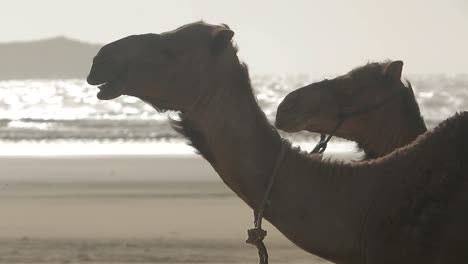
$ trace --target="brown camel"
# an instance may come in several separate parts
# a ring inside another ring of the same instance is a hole
[[[463,113],[445,122],[433,131],[422,136],[409,146],[402,148],[383,158],[369,162],[347,163],[325,160],[303,153],[286,143],[268,121],[258,105],[251,86],[246,66],[239,62],[236,49],[231,42],[234,32],[225,25],[212,25],[197,21],[166,33],[130,36],[104,46],[95,57],[87,82],[99,86],[98,98],[105,100],[124,95],[136,96],[159,110],[166,109],[180,111],[180,120],[173,121],[173,127],[185,136],[217,172],[227,186],[254,210],[258,209],[280,150],[286,148],[264,215],[280,232],[302,249],[336,263],[409,263],[468,263],[468,209],[468,183],[466,176],[468,165],[468,113]]]
[[[406,87],[401,80],[403,61],[388,61],[381,63],[370,63],[330,80],[326,80],[308,85],[292,92],[286,96],[279,106],[276,117],[276,127],[287,132],[297,132],[303,130],[313,132],[330,134],[337,127],[339,122],[344,120],[332,135],[355,141],[365,154],[365,159],[381,157],[400,147],[405,146],[427,130],[410,83]]]

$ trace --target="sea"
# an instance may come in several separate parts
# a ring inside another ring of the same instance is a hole
[[[247,229],[252,227],[252,211],[219,178],[209,164],[193,154],[193,150],[169,125],[167,117],[178,113],[159,113],[136,98],[125,96],[109,101],[100,101],[96,98],[97,88],[87,85],[84,80],[13,80],[0,82],[0,243],[0,263],[170,263],[258,263],[256,248],[245,243]],[[468,109],[468,75],[409,75],[428,128],[433,127],[456,112]],[[252,81],[259,103],[273,124],[277,106],[285,95],[296,88],[321,79],[308,76],[253,76]],[[302,264],[307,263],[324,264],[329,263],[302,250],[293,244],[265,220],[264,228],[268,231],[266,242],[272,263]],[[303,132],[283,135],[307,150],[315,143],[318,135]],[[334,139],[328,150],[333,153],[349,151],[355,147],[351,142]]]
[[[171,128],[166,118],[177,113],[159,113],[137,98],[125,96],[109,101],[101,101],[96,98],[97,88],[89,85],[83,80],[77,79],[67,80],[16,80],[0,81],[0,134],[1,154],[9,155],[16,154],[21,155],[22,148],[17,146],[28,146],[27,154],[46,154],[50,152],[61,154],[99,151],[112,153],[119,152],[140,154],[148,152],[191,152],[190,148],[185,146],[184,139]],[[419,75],[409,76],[427,126],[431,128],[456,112],[468,109],[468,74],[441,74],[437,75]],[[283,76],[262,75],[253,77],[252,81],[258,101],[270,121],[274,122],[277,106],[284,96],[295,89],[320,79],[305,75]],[[285,135],[293,142],[312,142],[316,140],[316,135],[304,132]],[[147,149],[143,146],[156,143],[163,147]],[[121,147],[112,148],[116,143],[126,145],[125,149]],[[105,148],[88,148],[89,144],[96,146],[108,146]],[[348,143],[344,148],[350,147]],[[44,149],[44,145],[50,146]],[[338,144],[339,140],[333,141]]]

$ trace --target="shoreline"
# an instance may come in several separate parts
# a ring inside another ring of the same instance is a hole
[[[53,156],[0,156],[0,182],[22,181],[37,182],[35,181],[79,182],[120,181],[179,181],[194,180],[217,181],[219,177],[209,164],[209,163],[199,156],[188,154],[184,155],[75,155]]]
[[[42,263],[46,264],[53,263],[115,263],[119,264],[130,263],[238,263],[258,263],[258,254],[256,249],[242,240],[228,239],[198,239],[192,240],[165,238],[140,239],[135,238],[113,239],[39,239],[25,237],[17,239],[0,239],[0,263]],[[312,264],[325,264],[329,262],[301,250],[291,243],[266,241],[269,252],[271,263]]]
[[[185,181],[190,180],[201,181],[222,181],[208,162],[198,155],[192,147],[182,142],[173,143],[167,142],[110,143],[88,142],[65,142],[32,142],[10,143],[0,142],[0,183],[7,181],[48,181],[85,182],[114,181]],[[324,157],[334,159],[349,160],[358,159],[360,154],[352,151],[354,147],[351,143],[331,143]],[[311,149],[314,142],[299,144],[305,149]]]
[[[99,141],[58,140],[48,141],[17,141],[19,142],[0,141],[0,157],[62,157],[69,156],[73,157],[82,156],[129,156],[134,155],[138,156],[151,155],[197,155],[197,151],[193,147],[188,144],[186,140],[181,139],[176,141],[168,141],[164,140],[158,141]],[[326,154],[330,153],[335,154],[350,152],[356,152],[356,144],[350,141],[340,141],[334,142],[332,141],[328,146]],[[291,142],[293,147],[299,147],[306,152],[313,149],[318,141],[300,141],[298,142]]]

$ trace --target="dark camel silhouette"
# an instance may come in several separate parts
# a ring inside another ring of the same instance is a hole
[[[335,136],[355,141],[365,153],[365,159],[371,159],[384,156],[396,149],[408,144],[427,130],[412,89],[411,85],[405,86],[401,80],[403,61],[388,61],[381,63],[370,63],[352,70],[348,73],[329,80],[313,83],[289,93],[279,105],[276,117],[276,127],[287,132],[295,132],[303,130],[320,133],[331,133],[337,125],[341,118],[344,118],[340,127],[334,132]]]
[[[270,222],[290,240],[306,251],[337,263],[398,263],[402,264],[427,263],[468,263],[468,200],[467,168],[468,164],[468,113],[462,113],[444,122],[435,129],[420,137],[410,145],[374,161],[349,164],[326,160],[300,152],[288,145],[277,174],[264,216]],[[227,185],[254,210],[258,209],[280,150],[286,143],[269,123],[257,103],[250,82],[246,66],[239,62],[236,49],[231,42],[234,32],[225,25],[214,25],[198,22],[165,33],[130,36],[104,46],[95,57],[87,82],[99,86],[98,98],[105,100],[124,95],[136,96],[160,110],[167,109],[180,111],[180,120],[173,122],[173,127],[188,138],[192,144],[211,165]]]

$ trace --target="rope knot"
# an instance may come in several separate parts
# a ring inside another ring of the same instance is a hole
[[[268,264],[268,253],[266,247],[263,242],[263,240],[267,234],[267,231],[264,230],[258,227],[251,229],[248,230],[248,238],[246,241],[246,243],[254,245],[257,248],[259,257],[259,264]]]
[[[246,241],[246,243],[250,244],[255,245],[259,242],[262,242],[265,237],[266,237],[267,233],[268,232],[260,228],[254,228],[248,230],[248,238]]]

